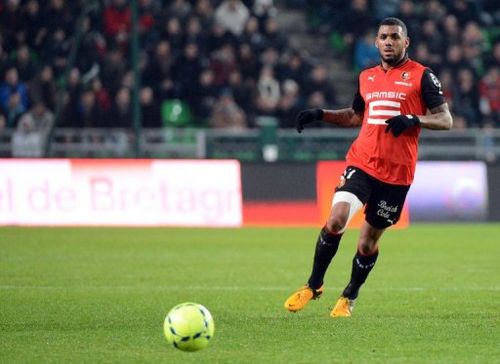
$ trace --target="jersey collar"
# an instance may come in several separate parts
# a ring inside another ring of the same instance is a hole
[[[386,70],[383,67],[381,63],[379,67],[384,72],[390,71],[389,70],[399,68],[406,64],[409,60],[409,57],[407,53],[405,53],[405,56],[397,63],[388,70]]]

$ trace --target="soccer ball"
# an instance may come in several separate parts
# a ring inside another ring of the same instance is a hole
[[[187,302],[174,306],[168,313],[165,319],[163,328],[166,339],[168,343],[173,345],[174,347],[183,351],[197,351],[205,348],[214,334],[214,321],[209,311],[202,304]]]

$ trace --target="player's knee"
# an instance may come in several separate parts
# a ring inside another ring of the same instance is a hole
[[[347,222],[348,216],[339,215],[337,216],[332,216],[328,219],[327,223],[327,227],[331,232],[336,233],[342,233],[345,229]]]
[[[358,245],[358,249],[361,253],[362,254],[368,256],[368,255],[372,255],[378,250],[378,246],[376,242],[370,242],[366,241],[364,242],[360,242]]]

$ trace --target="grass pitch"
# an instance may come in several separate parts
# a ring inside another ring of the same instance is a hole
[[[308,278],[318,229],[236,229],[0,228],[0,362],[66,363],[279,363],[500,363],[500,225],[491,225],[416,225],[407,230],[388,231],[382,239],[379,260],[358,298],[353,318],[329,319],[329,310],[348,280],[358,232],[354,230],[345,234],[337,256],[326,277],[325,292],[320,300],[311,302],[304,311],[292,315],[283,309],[283,301]],[[214,338],[206,350],[186,354],[168,346],[162,334],[163,319],[171,307],[186,300],[204,304],[214,316],[216,329]]]

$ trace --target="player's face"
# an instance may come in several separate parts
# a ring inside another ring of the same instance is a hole
[[[383,62],[384,62],[390,65],[395,64],[403,58],[409,45],[409,38],[404,33],[401,27],[397,25],[382,25],[379,29],[375,43]]]

